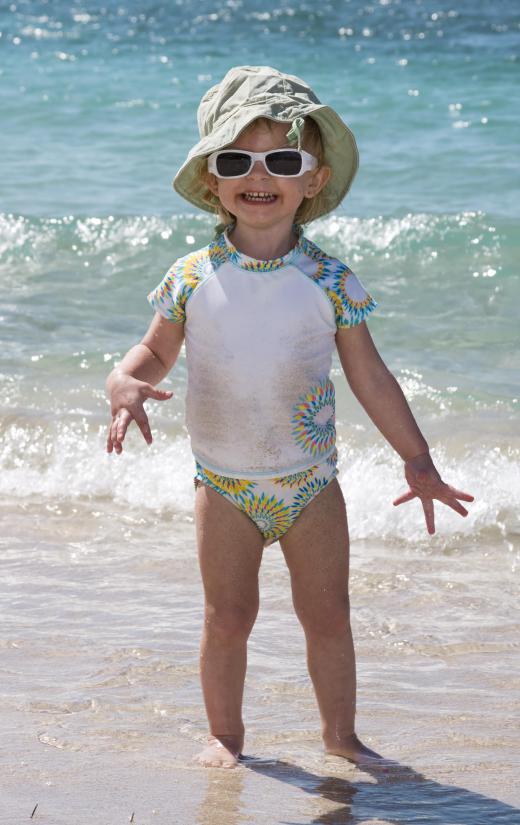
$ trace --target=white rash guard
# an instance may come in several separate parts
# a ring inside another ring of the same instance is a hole
[[[357,325],[377,306],[347,265],[329,256],[301,234],[296,246],[284,256],[273,260],[256,260],[238,252],[224,232],[207,246],[178,259],[147,299],[156,311],[173,322],[184,323],[188,381],[186,404],[186,420],[195,459],[205,468],[221,475],[237,478],[257,479],[287,475],[307,469],[331,455],[335,448],[335,388],[329,377],[337,328]]]

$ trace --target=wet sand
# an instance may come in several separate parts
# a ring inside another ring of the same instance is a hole
[[[117,525],[112,514],[92,519],[78,504],[72,520],[33,505],[31,525],[48,525],[35,543],[26,514],[14,505],[3,512],[17,539],[2,537],[4,630],[2,636],[3,687],[0,709],[2,796],[0,822],[9,825],[28,820],[37,803],[33,822],[74,825],[127,823],[134,812],[134,825],[216,825],[308,823],[487,825],[494,821],[511,825],[520,821],[518,729],[520,687],[515,593],[504,548],[459,543],[448,552],[356,541],[353,546],[352,597],[359,674],[358,733],[367,744],[395,762],[387,770],[368,772],[322,752],[317,709],[305,665],[303,635],[292,612],[287,572],[277,546],[265,554],[261,572],[261,610],[251,640],[245,700],[246,760],[233,771],[206,770],[189,764],[205,740],[205,720],[198,678],[198,644],[202,606],[191,523],[177,522],[170,541],[158,544],[147,522],[135,525],[132,544],[125,550],[118,534],[128,528],[127,516]]]

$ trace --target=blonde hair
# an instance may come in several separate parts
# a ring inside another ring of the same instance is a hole
[[[235,222],[235,216],[223,207],[218,197],[212,193],[208,186],[207,158],[203,157],[197,160],[196,181],[194,185],[198,188],[201,198],[216,214],[220,221],[218,229],[222,227]],[[318,124],[310,117],[306,117],[304,126],[302,142],[302,147],[317,158],[319,168],[325,165],[325,154],[320,130]],[[308,223],[326,211],[325,205],[326,199],[323,189],[311,198],[304,198],[296,212],[294,222],[298,225]],[[253,129],[260,124],[265,127],[271,129],[273,121],[267,118],[262,117],[256,119],[245,128],[244,133]],[[288,122],[288,128],[292,125]]]

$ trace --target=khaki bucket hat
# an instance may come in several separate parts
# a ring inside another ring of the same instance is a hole
[[[231,69],[218,84],[209,89],[201,100],[197,113],[200,141],[191,149],[186,160],[174,178],[173,186],[182,197],[203,210],[214,212],[213,208],[204,198],[208,191],[201,174],[201,159],[232,144],[244,129],[256,119],[262,117],[279,122],[287,122],[293,126],[288,132],[288,140],[297,137],[299,145],[303,118],[310,117],[318,124],[322,139],[326,164],[331,167],[332,174],[322,193],[323,208],[317,217],[328,213],[337,207],[348,191],[358,168],[358,152],[354,135],[332,108],[321,103],[310,87],[301,79],[266,66],[239,66]]]

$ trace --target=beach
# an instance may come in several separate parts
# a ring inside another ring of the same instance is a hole
[[[261,570],[261,611],[251,639],[245,699],[246,759],[235,771],[204,770],[190,765],[190,759],[205,740],[205,720],[198,682],[197,639],[202,603],[191,524],[171,517],[161,520],[164,531],[170,526],[170,539],[157,542],[157,517],[98,512],[94,540],[91,513],[81,505],[55,514],[38,505],[32,508],[34,536],[14,522],[10,534],[26,532],[25,544],[1,541],[10,584],[10,608],[4,607],[2,731],[10,746],[2,751],[4,823],[26,821],[37,803],[36,821],[55,823],[127,823],[134,811],[136,823],[275,823],[516,822],[518,818],[517,749],[518,676],[513,676],[518,641],[513,617],[517,600],[513,585],[505,586],[507,563],[491,542],[477,551],[471,539],[437,550],[364,540],[354,543],[352,595],[359,678],[359,730],[365,741],[396,763],[382,771],[361,770],[339,758],[323,756],[315,700],[305,669],[303,635],[291,611],[288,576],[279,550],[267,551]],[[24,555],[24,565],[12,558]]]
[[[520,823],[519,758],[519,662],[520,456],[518,367],[519,239],[514,93],[518,68],[519,34],[513,1],[476,11],[472,3],[334,2],[310,8],[304,3],[191,2],[70,5],[28,1],[0,9],[0,91],[4,116],[0,207],[1,357],[0,454],[2,669],[0,824],[34,823],[198,825],[343,825],[479,825]],[[476,495],[466,520],[438,504],[435,536],[428,537],[418,502],[395,508],[391,502],[406,489],[400,461],[360,408],[334,361],[340,482],[347,504],[351,544],[351,605],[358,669],[358,734],[389,761],[382,770],[366,770],[322,753],[319,716],[305,661],[304,635],[293,612],[288,572],[278,543],[265,550],[260,575],[261,610],[250,640],[244,705],[245,757],[234,771],[203,770],[190,763],[206,738],[206,720],[197,670],[203,606],[193,521],[194,463],[184,420],[185,354],[161,386],[174,392],[171,402],[148,404],[154,442],[149,448],[135,429],[129,432],[123,456],[107,455],[105,376],[145,331],[153,315],[145,299],[176,258],[210,242],[215,222],[173,193],[170,181],[197,137],[196,107],[202,93],[234,64],[274,65],[305,78],[353,129],[360,147],[360,171],[341,209],[309,225],[306,235],[350,266],[379,304],[368,325],[381,354],[403,388],[445,480]]]

